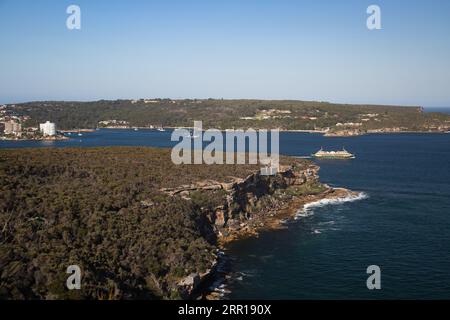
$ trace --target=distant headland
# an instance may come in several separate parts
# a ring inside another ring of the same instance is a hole
[[[436,112],[427,113],[420,107],[372,105],[339,104],[326,102],[287,100],[232,100],[210,99],[140,99],[136,100],[102,100],[90,102],[60,101],[48,101],[11,104],[0,106],[1,118],[16,117],[23,127],[35,127],[49,119],[57,123],[59,130],[78,130],[82,128],[139,128],[190,127],[193,120],[202,120],[205,128],[228,129],[279,129],[283,131],[300,131],[321,133],[327,136],[356,136],[369,133],[446,132],[450,131],[450,115]]]

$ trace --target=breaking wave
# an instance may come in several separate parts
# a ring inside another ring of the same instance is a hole
[[[312,215],[313,213],[314,208],[324,207],[324,206],[341,204],[344,203],[348,202],[352,202],[365,199],[369,197],[367,194],[363,192],[359,192],[358,194],[354,195],[350,195],[343,197],[334,198],[328,199],[323,199],[313,202],[305,204],[302,209],[298,211],[297,216],[298,217],[306,217]]]

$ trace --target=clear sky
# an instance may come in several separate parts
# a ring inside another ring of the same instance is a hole
[[[431,106],[450,106],[450,0],[341,0],[316,0],[302,1],[272,0],[177,0],[145,1],[121,0],[41,0],[37,1],[13,0],[0,0],[0,103],[6,103],[36,100],[84,100],[163,97],[174,98],[236,98],[295,99],[355,103],[401,104]],[[381,7],[382,30],[368,30],[366,26],[367,8],[372,3]],[[81,30],[66,29],[67,8],[71,3],[81,7]]]

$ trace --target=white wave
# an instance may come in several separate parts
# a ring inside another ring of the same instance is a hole
[[[329,221],[321,222],[318,224],[322,226],[323,225],[334,225],[335,223],[335,221],[333,220]]]
[[[313,202],[305,204],[302,209],[298,211],[297,216],[298,217],[305,217],[309,216],[313,214],[313,209],[315,208],[322,207],[330,205],[336,205],[348,202],[352,202],[365,199],[369,197],[368,196],[367,194],[363,192],[359,192],[358,194],[354,195],[350,195],[343,197],[333,198],[327,199],[323,199]]]
[[[225,288],[215,288],[214,291],[222,294],[227,294],[231,293],[231,291]]]
[[[254,270],[248,270],[244,272],[240,271],[242,272],[238,272],[236,273],[244,277],[253,277],[257,274],[256,273]]]

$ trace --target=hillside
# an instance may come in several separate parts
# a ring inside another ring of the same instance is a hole
[[[139,147],[134,148],[112,147],[108,148],[0,150],[0,299],[151,299],[190,298],[195,286],[191,278],[206,279],[218,264],[218,238],[253,232],[265,223],[261,217],[274,215],[271,208],[277,209],[295,196],[304,196],[324,192],[326,188],[317,181],[317,167],[304,159],[281,158],[285,171],[274,177],[260,176],[257,165],[174,165],[170,160],[170,150]],[[66,268],[73,264],[79,265],[83,272],[81,290],[66,290]]]
[[[450,127],[450,116],[438,113],[423,113],[421,107],[411,107],[335,104],[323,102],[252,100],[176,100],[164,99],[142,100],[125,100],[86,102],[31,102],[7,107],[8,114],[13,114],[29,118],[25,125],[36,127],[38,123],[48,120],[55,122],[60,129],[94,128],[100,126],[105,126],[102,121],[115,120],[120,121],[131,127],[164,126],[168,127],[193,126],[193,120],[202,120],[204,128],[215,128],[219,129],[236,128],[280,128],[286,130],[328,130],[331,134],[342,132],[359,134],[368,132],[427,131],[447,131]]]

